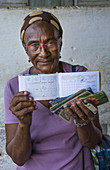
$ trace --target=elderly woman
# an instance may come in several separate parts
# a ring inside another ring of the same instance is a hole
[[[5,89],[5,114],[6,136],[6,150],[8,154],[17,165],[18,165],[17,170],[62,170],[60,169],[69,170],[92,170],[94,169],[89,150],[89,148],[94,148],[100,140],[102,135],[100,126],[99,121],[99,117],[98,112],[94,115],[82,102],[88,103],[88,100],[78,102],[72,106],[75,111],[75,114],[72,110],[68,109],[68,113],[72,115],[72,120],[70,125],[58,116],[51,113],[49,109],[50,105],[48,100],[38,101],[33,100],[32,96],[29,96],[29,92],[25,91],[19,92],[18,87],[18,78],[19,77],[15,76],[7,82]],[[22,43],[29,58],[29,62],[33,65],[21,74],[47,74],[59,72],[72,72],[73,66],[64,62],[59,62],[61,48],[62,44],[62,34],[63,32],[60,24],[57,18],[53,14],[46,12],[40,11],[42,12],[31,13],[24,19],[23,24],[21,30],[21,37]],[[77,65],[75,68],[75,71],[84,71],[88,70],[85,67]],[[73,120],[73,118],[76,122],[76,125]]]

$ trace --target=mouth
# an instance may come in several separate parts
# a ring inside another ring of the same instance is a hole
[[[41,60],[37,61],[37,63],[44,64],[48,64],[53,63],[53,60],[45,60],[41,61],[43,60],[39,61]]]

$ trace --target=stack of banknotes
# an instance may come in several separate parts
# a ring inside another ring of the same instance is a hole
[[[68,113],[67,111],[67,107],[71,108],[71,109],[75,112],[71,106],[73,103],[79,100],[89,99],[90,103],[86,104],[85,106],[89,109],[95,114],[96,114],[97,110],[95,106],[98,106],[107,102],[108,102],[108,98],[106,94],[105,95],[104,91],[96,92],[98,93],[93,93],[91,89],[81,89],[80,91],[76,92],[76,93],[66,97],[60,98],[54,99],[56,100],[51,100],[50,103],[51,104],[50,111],[56,114],[61,117],[61,118],[69,123],[71,123],[71,117]]]

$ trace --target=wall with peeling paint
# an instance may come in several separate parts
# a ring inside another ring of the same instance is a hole
[[[71,8],[73,7],[67,8],[58,8],[54,9],[48,8],[42,8],[44,10],[49,11],[56,15],[59,19],[64,30],[62,54],[61,60],[68,62],[72,64],[78,64],[85,65],[88,69],[93,70],[99,70],[101,73],[101,87],[107,94],[110,100],[110,86],[109,88],[110,80],[110,5],[105,7],[91,7]],[[33,11],[43,10],[39,8],[0,8],[0,24],[1,22],[0,31],[0,93],[0,152],[0,170],[15,170],[15,165],[7,155],[5,152],[5,136],[4,123],[4,119],[3,112],[4,114],[3,101],[3,95],[4,87],[8,79],[19,73],[25,69],[30,66],[28,62],[28,58],[25,53],[20,41],[19,34],[20,27],[23,19],[27,14]],[[104,133],[110,135],[110,122],[109,124],[110,118],[110,103],[107,103],[99,107],[100,115],[100,121],[103,128]]]

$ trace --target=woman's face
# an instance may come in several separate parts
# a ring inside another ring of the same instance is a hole
[[[45,22],[36,22],[27,28],[27,29],[24,36],[24,41],[26,45],[25,49],[34,67],[35,72],[38,74],[45,74],[54,73],[59,71],[59,65],[60,47],[61,41],[59,38],[59,34],[57,30],[50,24]]]

